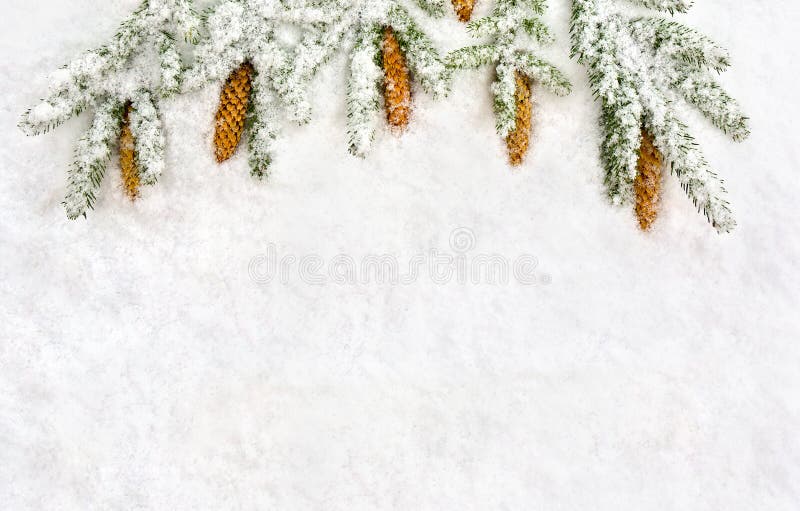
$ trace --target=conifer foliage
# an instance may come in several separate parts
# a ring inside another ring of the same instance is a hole
[[[747,120],[736,103],[715,80],[712,72],[721,72],[729,66],[728,53],[699,32],[682,24],[659,17],[629,17],[622,12],[619,0],[573,0],[572,23],[573,54],[587,67],[592,87],[601,104],[600,124],[604,134],[601,151],[606,174],[605,181],[610,198],[614,204],[632,203],[635,197],[634,182],[637,178],[639,158],[643,146],[643,130],[670,168],[691,200],[719,232],[728,232],[735,226],[722,181],[712,170],[684,123],[677,116],[671,99],[676,92],[699,109],[709,120],[735,140],[742,140],[749,135]],[[637,0],[633,3],[664,12],[684,12],[691,6],[691,0]],[[639,224],[648,229],[652,221]]]
[[[415,82],[425,91],[437,97],[445,95],[449,89],[447,69],[429,36],[425,34],[410,12],[410,6],[398,0],[368,0],[360,3],[359,8],[344,15],[350,19],[351,32],[356,34],[356,40],[350,55],[350,72],[347,91],[348,132],[350,151],[353,155],[363,156],[368,152],[373,140],[379,116],[381,100],[385,107],[387,121],[391,127],[403,128],[408,124],[411,113],[411,80]],[[444,14],[444,2],[439,0],[417,0],[418,5],[427,13],[437,17]]]
[[[164,167],[164,137],[158,110],[159,100],[178,91],[182,80],[183,66],[176,42],[177,35],[193,43],[199,34],[199,21],[195,15],[190,0],[145,0],[137,10],[123,22],[117,33],[109,43],[84,55],[68,64],[55,75],[46,96],[41,103],[25,113],[19,127],[28,134],[33,135],[46,132],[87,109],[95,109],[93,122],[76,147],[74,163],[69,171],[68,190],[64,204],[68,216],[73,219],[85,214],[94,205],[113,147],[119,140],[125,123],[125,140],[133,143],[135,159],[126,170],[138,173],[136,193],[130,187],[134,176],[124,183],[128,195],[133,198],[138,194],[138,182],[151,186],[157,181]]]
[[[196,52],[196,62],[187,79],[187,88],[195,88],[210,82],[228,80],[223,92],[217,122],[223,121],[223,132],[231,121],[225,116],[231,106],[238,112],[238,105],[248,105],[247,125],[249,130],[251,172],[255,177],[267,177],[271,160],[270,149],[280,124],[281,115],[301,124],[311,119],[310,93],[313,79],[321,68],[336,52],[350,47],[350,77],[347,90],[348,131],[351,153],[365,155],[371,145],[383,98],[389,123],[401,127],[408,122],[410,107],[410,75],[427,91],[441,96],[447,92],[445,67],[433,45],[410,14],[404,0],[321,0],[314,2],[295,0],[268,2],[264,0],[227,0],[216,7],[205,17],[208,35]],[[240,68],[246,61],[252,68],[250,99],[233,97],[237,105],[225,101],[229,90]],[[444,0],[417,0],[417,4],[428,14],[439,15],[444,12]],[[288,25],[303,32],[298,44],[291,45],[282,41],[279,31]],[[240,126],[237,120],[235,129],[224,143],[238,142]],[[228,156],[229,146],[222,153]]]
[[[414,118],[413,101],[418,92],[444,97],[455,71],[491,66],[496,76],[491,88],[498,134],[504,139],[511,165],[521,165],[528,150],[534,113],[533,100],[543,88],[559,96],[571,92],[571,83],[558,68],[541,57],[541,48],[555,39],[543,21],[546,0],[492,0],[487,15],[466,24],[477,44],[454,50],[443,59],[421,18],[449,15],[465,22],[471,19],[476,0],[216,0],[201,17],[194,12],[192,0],[144,0],[107,44],[85,54],[57,72],[43,101],[23,115],[19,127],[30,135],[43,133],[88,109],[93,111],[93,122],[77,144],[64,203],[69,218],[83,216],[95,203],[109,158],[118,146],[123,189],[132,200],[139,195],[141,186],[155,184],[164,167],[165,140],[158,107],[165,97],[211,85],[221,88],[214,124],[214,154],[219,162],[229,159],[246,138],[252,176],[268,177],[273,143],[283,119],[303,124],[311,119],[313,82],[324,65],[338,52],[347,53],[346,128],[350,153],[365,157],[381,124],[401,130]],[[591,87],[601,106],[602,156],[607,192],[614,204],[633,204],[642,229],[649,229],[658,215],[663,172],[668,168],[694,203],[720,233],[735,227],[721,179],[712,171],[686,125],[678,118],[674,102],[681,96],[735,141],[748,137],[747,119],[713,76],[730,66],[728,53],[698,31],[668,18],[627,14],[633,6],[672,13],[687,11],[692,0],[561,0],[571,3],[572,54],[588,69]]]
[[[450,53],[446,59],[450,70],[475,69],[490,64],[495,65],[496,79],[492,86],[497,132],[506,140],[509,152],[509,160],[512,165],[520,165],[528,149],[531,123],[531,80],[558,95],[568,95],[571,90],[571,83],[555,66],[545,61],[529,48],[531,39],[540,44],[550,44],[554,39],[550,31],[541,18],[545,8],[545,0],[497,0],[495,7],[489,15],[471,22],[466,26],[473,36],[489,39],[486,43],[462,48]]]
[[[278,130],[277,121],[278,92],[282,81],[286,80],[291,64],[289,48],[281,43],[275,35],[280,23],[292,23],[302,20],[319,23],[323,17],[322,11],[308,6],[298,6],[291,12],[279,3],[245,0],[229,0],[220,3],[204,15],[205,26],[207,34],[196,50],[194,64],[187,74],[184,90],[192,90],[210,83],[218,83],[221,87],[220,100],[215,120],[214,152],[218,163],[231,157],[238,146],[247,126],[249,130],[249,142],[251,175],[258,178],[267,177],[271,160],[271,147]]]

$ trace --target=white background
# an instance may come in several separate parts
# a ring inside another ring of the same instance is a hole
[[[577,86],[573,95],[560,99],[536,89],[535,138],[530,159],[516,172],[506,166],[503,145],[494,132],[488,70],[459,75],[450,98],[437,102],[417,93],[412,128],[401,138],[381,131],[374,152],[364,161],[348,156],[344,126],[344,55],[331,62],[316,82],[315,121],[304,127],[287,126],[279,140],[271,182],[259,185],[248,176],[245,150],[221,167],[212,162],[211,135],[218,85],[168,101],[162,111],[168,134],[167,171],[133,206],[123,198],[115,162],[110,168],[96,209],[87,220],[67,221],[61,205],[72,147],[90,119],[86,114],[48,135],[27,139],[15,126],[20,114],[45,92],[48,74],[75,55],[106,40],[137,0],[3,0],[0,24],[0,212],[0,508],[6,510],[85,509],[204,509],[357,510],[394,509],[797,510],[800,505],[800,359],[798,200],[798,6],[795,1],[703,1],[681,19],[702,29],[732,51],[734,67],[721,78],[752,118],[753,136],[736,145],[689,109],[684,115],[727,187],[740,226],[732,235],[716,235],[668,176],[663,211],[653,233],[640,233],[631,210],[609,207],[602,188],[596,106],[592,101],[583,69],[568,59],[568,1],[552,0],[548,17],[559,39],[550,53]],[[447,250],[450,231],[463,225],[478,237],[474,253],[533,254],[539,261],[539,285],[437,285],[425,277],[410,285],[308,285],[295,276],[288,284],[257,285],[248,275],[248,263],[272,242],[281,254],[394,254],[401,260],[433,248]],[[463,27],[451,18],[429,24],[441,49],[449,50],[467,42]]]

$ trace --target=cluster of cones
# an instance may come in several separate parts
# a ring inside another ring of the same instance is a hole
[[[249,63],[245,63],[231,73],[222,90],[216,118],[216,127],[214,139],[216,157],[218,162],[224,162],[234,154],[243,134],[252,85],[253,68]],[[411,78],[405,56],[391,26],[384,27],[381,47],[384,76],[384,102],[388,126],[402,131],[409,124],[411,111]],[[527,77],[518,72],[516,81],[517,115],[516,128],[507,138],[510,163],[520,165],[529,145],[532,106],[531,101],[530,83]],[[467,22],[471,17],[476,0],[452,0],[455,10],[460,21]]]
[[[634,208],[640,228],[645,231],[649,230],[657,218],[662,184],[663,156],[655,145],[654,138],[647,130],[642,128],[640,154],[637,164],[637,174],[634,181],[635,204]],[[516,70],[515,76],[516,90],[515,89],[516,119],[515,128],[507,135],[506,144],[511,165],[517,166],[522,163],[530,145],[531,122],[532,112],[531,79],[521,72]],[[466,23],[471,19],[476,0],[451,0],[459,20]]]
[[[216,127],[214,139],[216,157],[218,162],[224,162],[234,154],[243,134],[252,85],[253,68],[249,63],[245,63],[231,73],[222,90],[216,117]],[[384,77],[384,102],[387,122],[390,127],[401,130],[408,126],[411,113],[411,78],[406,59],[392,28],[388,26],[384,28],[381,48]],[[517,71],[516,82],[517,116],[515,129],[507,138],[509,158],[512,165],[520,165],[529,146],[532,108],[530,82],[526,76]],[[476,0],[452,0],[455,10],[460,21],[465,22],[470,20]]]
[[[216,117],[216,126],[214,140],[216,160],[221,163],[233,155],[242,138],[252,89],[253,68],[249,63],[245,63],[231,73],[222,90]],[[409,123],[411,111],[411,78],[405,56],[392,28],[388,26],[384,28],[381,47],[384,76],[384,101],[387,124],[394,129],[403,130]],[[638,172],[635,182],[636,203],[634,207],[642,230],[648,230],[656,218],[661,186],[662,158],[650,134],[643,130]],[[521,165],[529,149],[533,109],[530,77],[516,70],[515,77],[516,126],[506,137],[509,162],[515,166]],[[458,19],[462,22],[470,21],[476,0],[452,0]],[[133,199],[138,193],[138,173],[126,171],[123,164],[123,180],[127,193]],[[127,164],[127,168],[135,167],[132,150],[120,159]],[[129,140],[132,147],[132,137],[129,130],[123,130],[123,141]]]
[[[214,142],[216,159],[220,164],[232,156],[240,142],[244,130],[252,86],[253,68],[249,63],[245,63],[231,73],[222,90],[218,109],[216,115]],[[392,127],[402,130],[409,124],[411,109],[411,83],[410,74],[403,51],[391,27],[385,27],[381,46],[384,75],[384,99],[387,123]]]

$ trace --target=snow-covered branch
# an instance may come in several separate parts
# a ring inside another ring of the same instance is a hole
[[[95,109],[95,118],[89,131],[77,145],[75,163],[70,173],[68,196],[65,203],[69,217],[76,218],[92,207],[116,138],[120,134],[123,106],[132,104],[131,129],[134,136],[137,168],[143,184],[154,184],[163,169],[164,137],[157,106],[160,99],[178,91],[183,77],[183,63],[175,40],[177,36],[191,40],[196,38],[199,23],[189,0],[147,0],[123,22],[114,38],[104,46],[86,53],[54,74],[46,97],[22,116],[19,127],[29,135],[44,133],[88,109]]]
[[[728,53],[704,35],[679,23],[658,18],[627,18],[613,0],[573,0],[572,25],[573,53],[587,68],[592,88],[601,105],[600,123],[604,133],[601,151],[606,173],[605,181],[610,198],[616,205],[634,201],[634,186],[642,141],[642,128],[651,134],[656,146],[692,201],[718,231],[727,232],[735,226],[721,179],[712,171],[686,126],[677,118],[673,104],[678,94],[693,104],[717,126],[737,141],[748,137],[747,118],[742,114],[737,104],[719,85],[712,73],[721,71],[729,65]],[[691,2],[677,0],[642,0],[636,3],[666,12],[685,11]]]
[[[551,32],[541,18],[545,7],[543,0],[497,0],[492,12],[485,17],[470,22],[467,27],[473,36],[489,39],[487,43],[461,48],[450,53],[446,59],[449,70],[473,69],[490,64],[495,64],[496,77],[492,86],[497,131],[500,136],[506,139],[512,164],[520,164],[528,148],[530,121],[527,117],[531,107],[530,100],[529,79],[558,95],[568,95],[571,90],[571,84],[564,74],[536,54],[536,46],[531,44],[530,38],[540,45],[550,44],[554,39]]]

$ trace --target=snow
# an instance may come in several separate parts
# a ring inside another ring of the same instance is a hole
[[[286,126],[274,143],[270,180],[259,182],[249,176],[246,150],[221,167],[214,163],[211,141],[218,86],[163,101],[167,163],[157,186],[145,188],[135,205],[126,201],[113,162],[88,220],[68,221],[60,204],[74,145],[91,123],[86,114],[44,136],[28,138],[15,127],[21,113],[47,91],[48,72],[111,36],[137,0],[6,1],[0,36],[2,108],[0,262],[0,501],[2,509],[501,509],[796,510],[800,505],[800,344],[797,198],[799,153],[795,143],[798,8],[787,0],[739,3],[705,0],[678,17],[730,50],[733,66],[719,78],[751,117],[752,137],[736,145],[691,107],[680,107],[712,167],[724,178],[739,226],[730,235],[717,235],[687,200],[674,177],[666,178],[663,211],[651,234],[639,233],[632,210],[608,205],[599,158],[598,111],[582,67],[568,59],[568,2],[552,0],[545,18],[557,40],[545,53],[576,85],[565,99],[535,88],[535,136],[531,153],[520,171],[511,171],[494,127],[490,68],[459,74],[449,97],[435,100],[417,89],[411,128],[400,138],[380,126],[371,153],[363,159],[348,154],[345,94],[348,64],[341,54],[324,67],[312,90],[313,121],[302,127]],[[452,253],[451,232],[475,236],[467,256],[536,257],[536,285],[436,282],[423,272],[412,283],[307,284],[299,274],[300,262],[349,255],[355,262],[390,253],[406,268],[416,254]],[[446,21],[424,22],[444,50],[475,43],[451,13]],[[286,283],[261,279],[259,263],[272,245],[279,257],[296,257]],[[477,2],[475,17],[488,13],[488,2]]]

